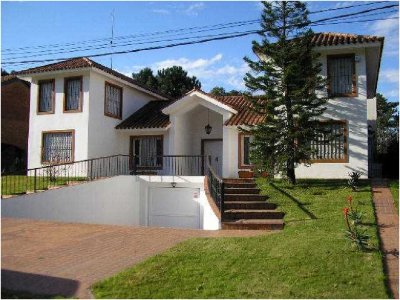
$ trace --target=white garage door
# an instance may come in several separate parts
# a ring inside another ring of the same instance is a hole
[[[198,203],[200,190],[195,188],[151,188],[149,195],[149,226],[185,228],[189,228],[200,229],[200,208],[199,201]]]

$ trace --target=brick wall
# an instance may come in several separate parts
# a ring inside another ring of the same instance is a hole
[[[2,83],[1,94],[1,143],[15,146],[27,152],[29,125],[29,107],[30,89],[28,84],[18,79],[15,78]]]

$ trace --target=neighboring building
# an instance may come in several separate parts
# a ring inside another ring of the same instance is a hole
[[[115,154],[139,154],[138,165],[162,169],[162,161],[153,157],[163,155],[211,155],[214,166],[225,178],[238,177],[238,171],[251,169],[249,158],[249,148],[251,137],[240,133],[240,127],[258,124],[261,118],[249,109],[248,104],[242,96],[213,96],[198,90],[193,90],[180,99],[175,101],[139,85],[132,79],[86,58],[77,58],[20,72],[21,77],[31,82],[31,99],[28,164],[30,168],[51,162],[81,160]],[[315,48],[321,55],[322,75],[328,76],[330,98],[320,126],[329,126],[337,136],[327,144],[322,142],[323,136],[313,144],[319,151],[311,166],[300,165],[296,169],[296,177],[301,178],[344,178],[352,170],[368,173],[368,126],[376,116],[375,96],[384,39],[380,37],[332,33],[315,34],[313,41]]]
[[[28,147],[29,119],[30,87],[29,83],[16,77],[15,75],[6,75],[1,77],[1,143],[2,151],[1,159],[2,171],[11,171],[20,170],[26,167]]]

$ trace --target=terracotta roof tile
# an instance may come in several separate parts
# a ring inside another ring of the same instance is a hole
[[[138,110],[126,119],[116,126],[116,129],[141,129],[162,128],[166,128],[170,123],[169,116],[162,113],[162,109],[171,104],[173,101],[158,100],[160,101],[151,101]]]
[[[263,116],[260,115],[251,109],[251,104],[246,100],[244,96],[214,96],[207,94],[208,95],[229,106],[236,110],[238,113],[234,115],[228,120],[224,124],[228,126],[249,125],[255,125],[259,123],[263,120]]]
[[[373,36],[367,35],[362,35],[342,33],[328,32],[324,32],[320,33],[315,33],[312,39],[312,44],[315,46],[332,46],[342,44],[352,44],[361,43],[359,44],[379,41],[382,42],[384,39],[384,37]]]
[[[127,82],[135,85],[150,92],[158,95],[165,99],[169,99],[169,97],[160,93],[155,90],[149,88],[139,83],[135,80],[118,72],[96,62],[88,58],[84,57],[80,57],[78,58],[74,58],[55,63],[23,70],[14,74],[19,75],[32,74],[39,73],[56,71],[77,69],[84,68],[96,68],[114,76],[123,80]]]

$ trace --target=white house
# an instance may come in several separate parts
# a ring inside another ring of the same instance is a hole
[[[193,90],[180,99],[174,100],[140,85],[130,78],[84,57],[25,70],[19,73],[19,77],[31,82],[30,115],[28,153],[28,168],[35,168],[52,161],[74,161],[116,154],[136,154],[142,157],[137,166],[145,164],[157,168],[162,162],[145,158],[166,155],[211,155],[214,166],[224,178],[238,178],[238,171],[251,169],[248,153],[250,137],[240,133],[239,127],[257,124],[261,118],[249,109],[243,96],[228,96],[216,97],[198,90]],[[361,171],[367,177],[369,157],[368,125],[374,126],[376,115],[376,105],[375,96],[384,39],[383,37],[334,33],[319,33],[313,39],[315,50],[321,53],[322,75],[329,77],[330,97],[322,122],[334,130],[337,136],[328,146],[315,141],[315,146],[320,149],[311,166],[299,165],[296,169],[296,177],[301,178],[344,178],[352,170]],[[211,126],[211,132],[206,133],[206,125]]]

